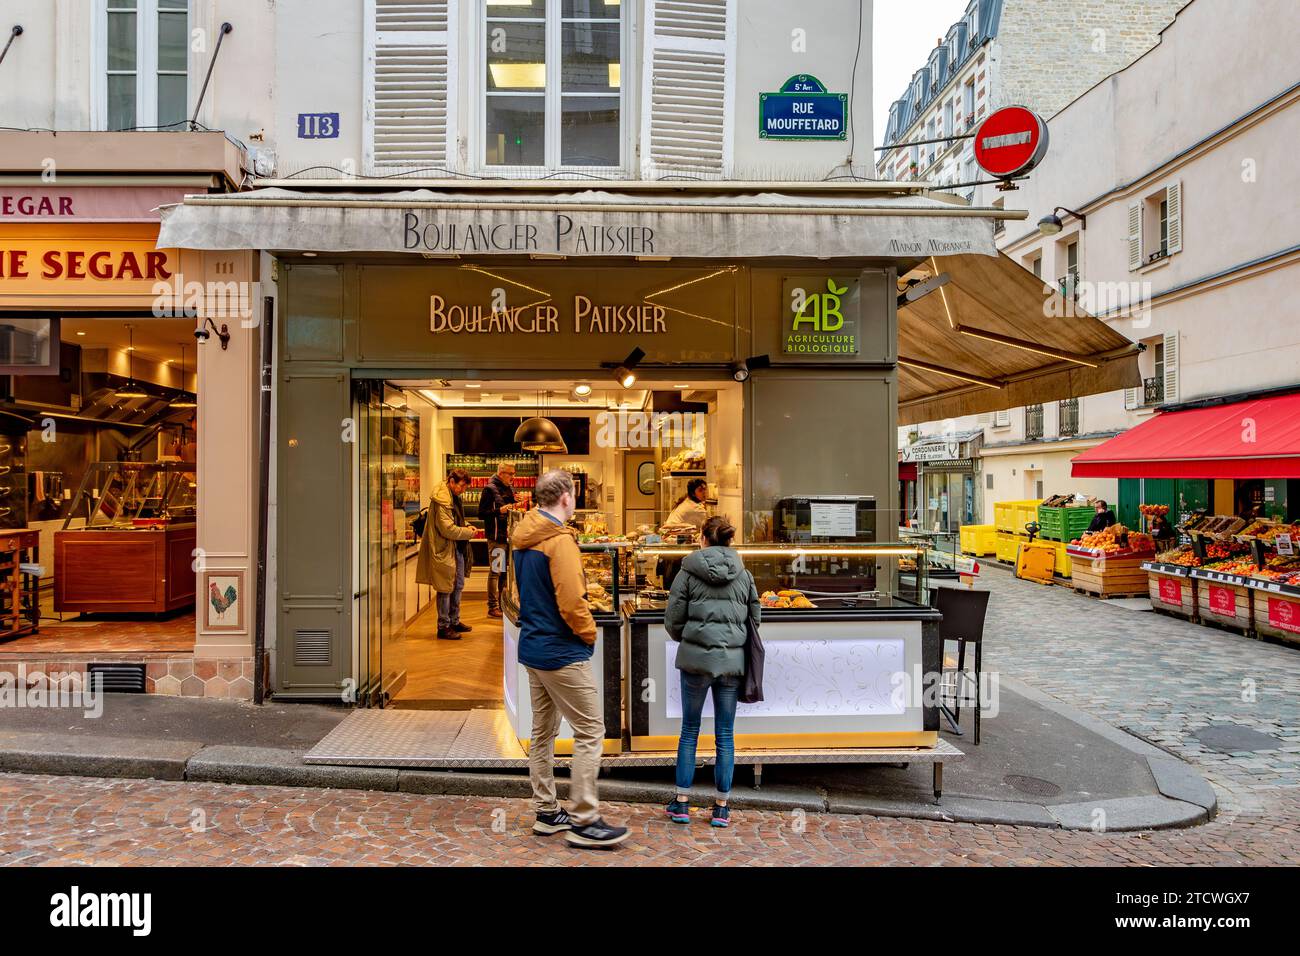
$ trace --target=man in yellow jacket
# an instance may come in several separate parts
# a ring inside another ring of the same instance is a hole
[[[527,669],[533,718],[529,751],[529,766],[536,820],[532,831],[543,836],[566,830],[569,844],[586,847],[608,847],[625,841],[628,829],[607,824],[600,818],[596,784],[604,735],[604,723],[591,663],[598,630],[586,601],[586,580],[574,532],[565,525],[575,511],[575,487],[571,474],[555,469],[538,478],[533,496],[538,508],[525,514],[511,533],[519,623],[518,659]],[[572,818],[558,803],[554,778],[554,744],[562,718],[567,719],[575,735],[569,787]]]
[[[459,640],[462,633],[470,631],[471,627],[460,622],[460,604],[465,578],[472,566],[471,550],[468,543],[475,535],[475,529],[466,524],[460,496],[470,485],[470,476],[464,469],[454,468],[448,474],[447,481],[437,486],[432,494],[425,529],[417,559],[416,581],[431,586],[437,594],[438,612],[438,639]]]

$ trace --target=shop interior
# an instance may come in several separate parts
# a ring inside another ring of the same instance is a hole
[[[23,549],[24,581],[31,583],[20,619],[4,618],[11,628],[4,649],[23,652],[188,651],[194,646],[195,574],[192,567],[197,501],[197,378],[193,320],[178,318],[42,315],[4,320],[0,327],[4,372],[0,382],[0,530],[28,529],[32,547]],[[39,615],[39,633],[30,627]]]
[[[363,685],[382,683],[382,701],[398,707],[450,710],[502,705],[502,620],[488,615],[489,552],[478,510],[482,491],[502,463],[514,464],[513,486],[519,508],[527,508],[538,475],[558,467],[573,473],[579,502],[574,522],[586,542],[619,542],[633,534],[660,528],[695,479],[706,481],[708,511],[731,516],[742,526],[742,388],[736,381],[681,378],[635,380],[626,387],[610,374],[604,378],[548,381],[439,379],[356,380],[356,517],[354,645]],[[419,541],[412,526],[437,485],[456,466],[470,473],[471,487],[462,495],[466,520],[479,531],[471,546],[473,566],[464,588],[459,619],[472,628],[457,640],[439,639],[437,602],[430,586],[415,582]],[[529,450],[523,446],[539,436],[520,430],[540,418],[555,425],[564,450]]]

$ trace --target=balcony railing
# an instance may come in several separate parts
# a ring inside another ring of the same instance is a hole
[[[1161,404],[1164,400],[1164,381],[1162,376],[1147,378],[1143,380],[1143,404],[1148,406]]]
[[[1027,440],[1036,440],[1044,438],[1043,411],[1043,405],[1037,405],[1025,406],[1025,432]]]
[[[1058,279],[1058,288],[1062,296],[1071,300],[1077,301],[1079,297],[1080,285],[1080,279],[1078,273],[1074,272],[1070,272]]]

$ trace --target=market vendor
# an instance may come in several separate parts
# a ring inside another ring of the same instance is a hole
[[[1173,545],[1176,539],[1176,532],[1164,515],[1156,515],[1151,518],[1149,533],[1161,551]]]
[[[1110,510],[1105,500],[1097,499],[1095,506],[1095,515],[1087,529],[1089,533],[1099,532],[1117,523],[1114,512]]]

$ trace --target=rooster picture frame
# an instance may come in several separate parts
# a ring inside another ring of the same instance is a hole
[[[222,570],[206,570],[204,574],[203,583],[204,619],[206,631],[242,631],[244,627],[244,577],[242,571]]]

